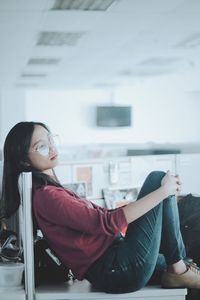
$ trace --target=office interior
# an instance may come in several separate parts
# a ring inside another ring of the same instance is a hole
[[[200,195],[199,181],[200,155],[200,91],[199,87],[200,59],[199,55],[200,41],[200,2],[196,0],[81,0],[17,0],[0,0],[0,7],[0,161],[2,170],[3,158],[3,146],[6,135],[14,124],[21,121],[40,121],[46,123],[53,133],[59,134],[59,164],[56,171],[61,182],[79,191],[87,198],[102,206],[112,208],[134,200],[147,174],[154,169],[169,170],[174,174],[179,174],[182,181],[182,196],[189,193]],[[98,124],[98,108],[103,106],[113,108],[128,107],[131,112],[128,124]],[[27,295],[20,294],[21,299]]]

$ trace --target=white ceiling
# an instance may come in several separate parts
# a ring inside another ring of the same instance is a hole
[[[138,81],[144,81],[150,78],[164,78],[170,82],[182,86],[183,91],[199,92],[200,66],[200,0],[116,0],[104,11],[81,10],[77,9],[58,10],[52,9],[57,3],[67,1],[43,0],[0,0],[0,88],[18,87],[23,88],[51,88],[58,89],[69,88],[119,86],[133,85]],[[99,3],[112,0],[66,0],[72,4],[84,2],[83,4]],[[41,40],[43,33],[47,33],[48,43],[58,42],[59,45],[41,45]],[[53,35],[60,32],[59,40]]]

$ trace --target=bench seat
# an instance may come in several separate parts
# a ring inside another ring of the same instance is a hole
[[[76,281],[72,283],[67,283],[58,285],[46,286],[41,286],[36,289],[36,300],[71,300],[76,299],[83,300],[90,299],[115,300],[113,299],[120,300],[126,300],[130,299],[137,300],[184,300],[187,293],[187,289],[163,289],[158,286],[148,286],[138,291],[129,293],[119,294],[109,294],[102,292],[97,291],[92,288],[90,284],[86,279],[82,281]]]

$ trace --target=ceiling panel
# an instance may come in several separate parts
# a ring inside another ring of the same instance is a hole
[[[10,0],[1,0],[0,5],[0,86],[12,87],[32,84],[40,88],[49,88],[84,87],[114,85],[128,85],[133,83],[160,77],[168,83],[170,78],[180,86],[178,82],[183,81],[183,75],[189,82],[181,87],[185,89],[198,88],[199,84],[196,78],[200,78],[200,60],[199,56],[200,46],[200,0],[150,0],[117,0],[105,11],[51,10],[55,2],[54,0],[20,0],[16,1]],[[57,59],[58,64],[27,64],[32,59],[46,60]],[[49,42],[44,45],[37,42],[44,32],[48,36]],[[83,33],[74,43],[67,43],[67,38],[78,33]],[[60,36],[65,42],[55,44],[55,36]],[[21,74],[30,74],[25,77]]]
[[[130,13],[134,12],[135,14],[154,13],[158,13],[169,12],[175,9],[184,3],[187,0],[166,0],[168,1],[162,0],[150,0],[152,1],[144,0],[139,0],[141,1],[135,0],[123,0],[118,2],[116,5],[112,7],[112,11],[121,12],[125,12]]]
[[[49,1],[47,0],[33,0],[35,1],[27,0],[19,0],[15,1],[11,0],[1,0],[0,3],[0,11],[12,11],[16,12],[19,11],[28,11],[39,10],[43,10],[50,6],[47,5]],[[52,3],[51,4],[52,6]]]

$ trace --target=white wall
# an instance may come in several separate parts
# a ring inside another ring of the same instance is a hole
[[[63,141],[67,144],[74,144],[117,143],[145,143],[149,142],[162,143],[200,143],[200,123],[199,119],[200,103],[197,99],[188,96],[189,94],[167,88],[158,83],[153,86],[149,84],[141,85],[133,88],[119,89],[115,91],[115,104],[123,105],[127,104],[133,106],[133,125],[129,128],[97,128],[95,124],[95,105],[110,105],[110,91],[93,90],[71,91],[28,91],[26,97],[26,116],[27,120],[37,120],[45,122],[49,125],[51,130],[60,134]]]
[[[149,142],[162,143],[200,143],[200,123],[199,119],[200,105],[200,99],[193,97],[189,94],[174,90],[170,90],[160,84],[155,85],[150,84],[134,86],[133,88],[119,89],[115,91],[115,104],[133,106],[133,126],[129,128],[116,128],[112,129],[106,128],[97,128],[95,124],[95,105],[110,104],[110,91],[102,90],[62,91],[31,91],[25,92],[18,89],[0,91],[0,142],[2,147],[6,134],[15,123],[25,120],[36,120],[46,122],[53,131],[60,134],[63,142],[67,144],[131,143],[145,143]]]
[[[23,90],[17,89],[14,89],[10,90],[1,90],[0,93],[0,148],[4,147],[3,146],[4,140],[8,132],[17,122],[24,121],[25,119],[25,93]]]
[[[2,96],[0,92],[0,142],[2,139]]]

